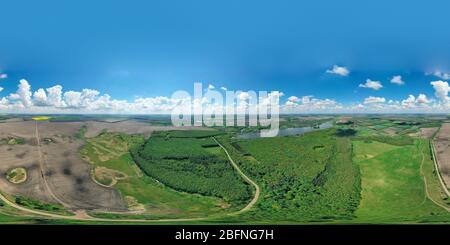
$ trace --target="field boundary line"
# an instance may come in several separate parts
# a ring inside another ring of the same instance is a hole
[[[434,144],[434,139],[435,137],[439,132],[441,128],[440,126],[439,128],[436,132],[435,136],[430,140],[431,151],[435,169],[437,173],[438,177],[439,180],[447,196],[450,197],[450,192],[447,187],[445,183],[442,178],[439,168],[439,164],[437,159],[436,152]]]
[[[422,160],[420,166],[420,173],[423,178],[425,191],[426,197],[430,200],[435,204],[449,212],[450,212],[450,208],[434,200],[431,196],[428,190],[427,178],[426,177],[423,171],[423,167],[425,160],[425,155],[423,151],[424,150],[421,142],[419,142],[419,149],[421,153],[422,157]]]

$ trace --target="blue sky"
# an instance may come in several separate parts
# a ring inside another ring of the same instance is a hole
[[[0,72],[8,76],[0,80],[0,98],[15,92],[20,79],[26,79],[31,86],[31,91],[60,84],[64,91],[80,91],[85,88],[94,89],[115,99],[131,101],[137,98],[169,97],[177,89],[192,91],[193,83],[198,81],[237,90],[276,90],[284,92],[283,103],[291,96],[301,97],[311,95],[317,98],[334,100],[345,105],[361,104],[370,96],[401,102],[410,95],[425,94],[429,100],[440,100],[430,82],[446,79],[424,73],[437,71],[450,72],[450,33],[448,29],[448,1],[308,1],[169,1],[19,1],[2,2],[0,18]],[[383,87],[377,90],[359,87],[369,79],[382,82]],[[335,65],[347,68],[351,72],[346,76],[325,72]],[[405,85],[399,85],[389,82],[394,75],[401,75]]]

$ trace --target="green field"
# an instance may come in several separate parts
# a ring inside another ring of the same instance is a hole
[[[326,120],[339,120],[332,128],[313,131],[297,136],[245,139],[239,139],[238,134],[256,129],[231,128],[227,129],[165,131],[153,132],[150,138],[139,135],[104,132],[93,138],[83,137],[87,129],[84,125],[74,136],[86,142],[80,151],[81,158],[92,164],[91,178],[106,188],[115,188],[132,214],[89,212],[90,216],[119,219],[168,219],[205,218],[184,220],[173,224],[212,224],[231,223],[254,224],[342,224],[450,223],[450,200],[443,191],[434,165],[430,142],[434,129],[428,130],[428,135],[422,133],[421,128],[430,127],[437,128],[443,119],[414,116],[341,116],[324,117],[286,118],[285,125],[310,125]],[[7,198],[27,208],[63,214],[68,214],[63,207],[13,195]],[[22,217],[23,213],[0,201],[0,222],[44,222],[44,218]],[[220,145],[224,147],[244,174],[239,175]],[[0,140],[4,147],[12,147],[18,142],[12,137]],[[48,223],[97,223],[92,221],[61,220]],[[248,209],[243,209],[258,195],[256,203]],[[16,175],[6,171],[5,175],[13,179]],[[251,179],[248,183],[244,180],[246,176]],[[257,184],[256,192],[252,180]],[[111,223],[124,222],[117,220]],[[171,224],[168,220],[163,224]]]
[[[144,138],[139,135],[132,135],[108,133],[103,133],[97,137],[87,140],[87,143],[81,152],[83,157],[94,165],[94,167],[101,167],[121,172],[127,177],[117,181],[113,188],[117,188],[128,205],[129,209],[134,210],[144,210],[144,214],[130,216],[110,214],[98,214],[95,216],[108,217],[126,217],[154,219],[163,218],[199,217],[221,213],[227,211],[226,204],[224,201],[218,198],[195,195],[177,191],[144,174],[132,159],[129,150],[134,147],[138,146],[144,142]]]
[[[369,143],[361,141],[357,141],[353,142],[354,155],[354,161],[360,166],[362,183],[361,203],[356,213],[356,222],[378,223],[415,222],[437,222],[450,220],[450,213],[442,208],[434,204],[426,195],[424,183],[421,173],[421,165],[427,166],[423,169],[428,176],[429,190],[435,192],[439,190],[440,186],[436,184],[436,177],[432,173],[432,163],[427,140],[417,139],[413,145],[397,146],[373,141]]]

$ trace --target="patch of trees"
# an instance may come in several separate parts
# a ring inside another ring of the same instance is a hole
[[[355,136],[357,132],[356,130],[348,128],[338,128],[336,131],[336,135],[340,137],[348,137]]]
[[[247,214],[249,219],[280,220],[287,221],[312,220],[351,219],[359,204],[361,186],[359,169],[351,160],[352,151],[350,139],[346,137],[336,137],[334,129],[311,132],[299,137],[286,137],[264,138],[238,142],[240,147],[251,154],[257,161],[256,163],[251,161],[225,139],[221,141],[240,167],[260,185],[262,190],[261,198],[257,205],[257,209]],[[324,147],[319,152],[313,148],[318,145]]]
[[[226,157],[213,154],[204,149],[206,148],[218,145],[210,139],[184,138],[168,138],[160,135],[150,137],[144,145],[140,148],[135,148],[130,150],[132,157],[145,174],[155,179],[176,190],[186,192],[218,197],[230,202],[241,203],[247,202],[252,197],[252,189],[235,171]]]

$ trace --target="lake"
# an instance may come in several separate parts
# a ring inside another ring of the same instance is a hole
[[[333,127],[333,125],[332,121],[329,121],[318,125],[318,127],[304,127],[294,128],[280,129],[277,136],[301,135],[307,132],[323,129],[325,129]],[[244,133],[237,136],[238,139],[250,139],[259,138],[260,136],[260,132],[252,132],[248,133]]]

